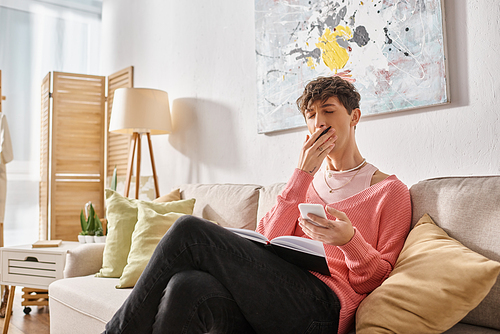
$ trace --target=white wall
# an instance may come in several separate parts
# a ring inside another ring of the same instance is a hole
[[[103,0],[102,73],[106,75],[130,65],[135,67],[135,86],[162,89],[169,93],[173,116],[174,134],[153,137],[154,151],[162,195],[180,183],[256,183],[265,185],[287,180],[297,163],[300,147],[306,135],[306,128],[278,132],[271,135],[257,134],[256,117],[256,90],[254,26],[254,0],[151,0],[145,1],[123,0]],[[500,2],[496,0],[445,0],[445,4],[451,104],[388,115],[371,116],[363,119],[357,129],[358,144],[364,156],[383,171],[396,174],[409,186],[425,178],[448,175],[471,175],[498,174],[500,170],[500,148],[498,143],[500,124],[497,97],[500,93],[500,67],[497,62],[500,51]]]

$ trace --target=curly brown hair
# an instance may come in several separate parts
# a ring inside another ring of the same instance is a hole
[[[298,98],[296,102],[299,109],[304,116],[309,105],[318,101],[326,102],[330,97],[334,96],[338,98],[338,99],[347,110],[348,114],[351,115],[353,109],[359,108],[359,103],[361,98],[355,87],[349,82],[338,76],[333,76],[329,77],[319,77],[308,83],[305,87],[303,94]]]

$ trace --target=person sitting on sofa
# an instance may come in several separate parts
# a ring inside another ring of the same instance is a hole
[[[305,118],[309,133],[302,147],[298,165],[278,198],[277,203],[258,224],[257,231],[271,239],[283,235],[294,235],[323,242],[331,276],[302,269],[284,260],[260,246],[208,221],[191,216],[181,216],[162,238],[143,273],[126,301],[107,324],[105,333],[335,333],[347,333],[352,327],[357,306],[365,297],[388,277],[398,257],[410,228],[411,208],[408,188],[394,175],[384,174],[364,159],[358,149],[355,138],[355,129],[361,114],[359,107],[360,95],[351,83],[337,76],[319,78],[308,83],[297,104]],[[327,209],[328,219],[309,216],[320,227],[299,217],[298,203],[321,203]]]

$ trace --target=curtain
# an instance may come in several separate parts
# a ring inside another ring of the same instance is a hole
[[[32,0],[11,0],[0,3],[0,68],[2,72],[2,94],[7,97],[3,104],[3,112],[8,118],[14,155],[14,159],[7,167],[7,195],[4,225],[5,246],[31,243],[38,240],[38,199],[40,132],[40,87],[43,77],[50,71],[57,71],[88,74],[99,74],[99,52],[102,2],[85,0],[53,0],[49,3]]]

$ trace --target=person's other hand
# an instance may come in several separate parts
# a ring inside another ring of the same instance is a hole
[[[328,220],[312,214],[308,214],[308,218],[320,226],[317,226],[310,222],[302,218],[299,219],[299,224],[303,232],[312,239],[331,245],[338,246],[344,245],[350,241],[354,235],[355,230],[346,214],[331,207],[326,206],[328,213],[335,217],[335,220]]]
[[[314,176],[319,169],[325,158],[331,151],[334,148],[337,137],[335,134],[335,129],[331,128],[326,134],[320,137],[321,134],[326,128],[318,128],[311,136],[307,135],[300,154],[298,168]]]

